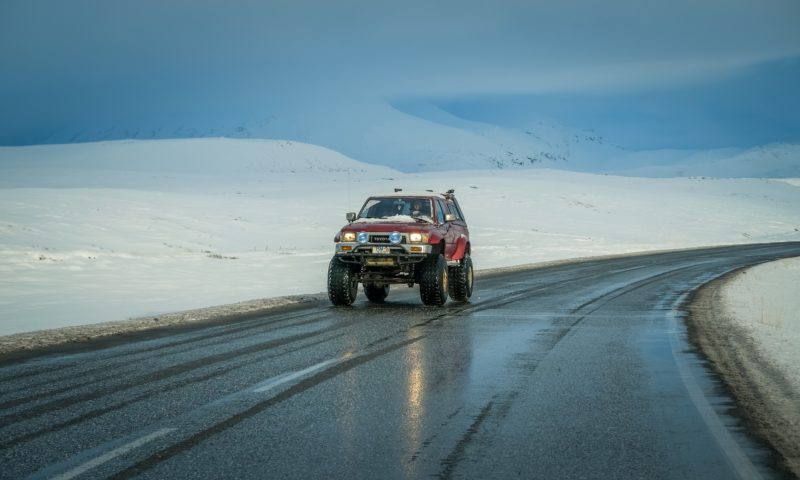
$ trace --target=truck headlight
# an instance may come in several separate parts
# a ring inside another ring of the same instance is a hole
[[[357,241],[360,243],[367,243],[369,240],[369,236],[367,232],[359,232],[356,237]]]
[[[398,232],[391,232],[389,236],[389,241],[393,244],[399,244],[402,240],[402,235]]]
[[[345,242],[353,242],[356,240],[356,236],[355,232],[344,232],[341,237],[342,241]]]
[[[409,241],[413,243],[427,243],[430,235],[417,232],[409,234]]]

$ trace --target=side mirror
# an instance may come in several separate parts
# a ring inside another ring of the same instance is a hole
[[[450,213],[446,214],[445,215],[445,222],[452,222],[456,220],[457,219],[455,215]]]
[[[346,218],[348,222],[352,223],[356,218],[356,213],[354,212],[350,212],[346,213]]]

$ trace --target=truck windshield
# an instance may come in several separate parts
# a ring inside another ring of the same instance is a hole
[[[411,197],[373,197],[367,201],[359,214],[359,219],[385,219],[398,216],[409,217],[429,222],[433,222],[432,213],[432,205],[431,200],[427,198]]]

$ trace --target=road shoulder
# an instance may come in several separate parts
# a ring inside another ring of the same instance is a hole
[[[708,358],[712,366],[724,380],[736,402],[736,410],[754,433],[771,444],[783,459],[785,468],[800,478],[800,387],[795,370],[787,367],[796,364],[800,349],[784,332],[797,332],[800,326],[797,310],[775,309],[775,300],[768,297],[781,293],[774,287],[786,285],[787,271],[794,276],[798,259],[789,259],[734,271],[707,284],[693,294],[688,306],[688,322],[690,339]],[[796,298],[787,298],[782,301],[795,302]]]
[[[231,304],[203,308],[132,319],[66,327],[0,336],[0,360],[9,361],[34,356],[47,349],[62,347],[72,350],[80,350],[88,345],[93,345],[101,340],[120,336],[120,341],[129,340],[131,335],[164,332],[187,327],[203,326],[209,323],[221,323],[257,317],[268,312],[306,306],[321,302],[326,298],[324,294],[308,294],[252,300]]]

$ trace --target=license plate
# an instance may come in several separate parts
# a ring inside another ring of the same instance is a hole
[[[375,254],[391,254],[390,247],[386,246],[375,246],[373,247],[372,248],[372,253]]]

